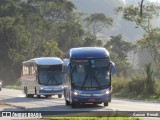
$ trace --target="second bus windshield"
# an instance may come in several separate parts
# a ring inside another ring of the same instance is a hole
[[[42,65],[38,67],[39,77],[39,83],[43,85],[61,85],[62,83],[63,78],[62,69],[62,65],[51,65],[53,66],[46,65]]]
[[[91,88],[100,89],[100,88],[108,86],[110,83],[109,65],[109,64],[108,60],[104,59],[99,59],[101,60],[76,60],[72,62],[71,66],[72,72],[71,71],[72,82],[73,86],[83,88]]]

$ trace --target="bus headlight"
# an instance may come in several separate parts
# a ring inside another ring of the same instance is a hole
[[[78,92],[74,91],[73,93],[74,95],[78,95]]]
[[[40,90],[43,90],[44,88],[45,87],[40,87]]]
[[[107,89],[106,94],[109,94],[111,92],[108,90]]]
[[[74,90],[73,93],[73,95],[78,96],[76,95],[80,95],[80,92],[76,90]]]

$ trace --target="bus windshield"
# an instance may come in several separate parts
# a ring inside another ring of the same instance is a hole
[[[61,85],[62,83],[63,78],[62,69],[62,65],[51,65],[53,66],[47,65],[42,65],[38,67],[39,77],[38,75],[39,79],[39,83],[42,85]]]
[[[72,71],[71,74],[73,87],[74,86],[78,88],[78,87],[82,89],[98,89],[106,87],[110,85],[110,81],[109,66],[109,61],[105,59],[101,59],[97,60],[77,60],[73,62],[72,61],[71,67]]]

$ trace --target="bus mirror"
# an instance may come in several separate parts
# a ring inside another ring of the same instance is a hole
[[[63,59],[64,70],[63,71],[67,73],[68,73],[70,67],[68,66],[70,66],[69,63],[70,65],[69,59]]]
[[[69,63],[69,59],[63,59],[63,63],[65,66]]]
[[[66,68],[66,72],[69,73],[70,73],[71,63],[69,62]]]
[[[114,74],[115,72],[115,63],[111,61],[110,60],[110,65],[111,73]]]

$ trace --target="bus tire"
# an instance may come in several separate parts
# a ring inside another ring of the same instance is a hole
[[[59,93],[58,98],[62,98],[62,94],[60,94]]]
[[[97,102],[93,103],[93,105],[103,104],[101,103],[103,102]]]
[[[37,90],[35,86],[35,95],[37,95]]]
[[[108,102],[104,102],[104,106],[108,106]]]
[[[29,96],[30,98],[34,98],[32,97],[35,95],[31,94]]]
[[[24,85],[24,91],[23,91],[25,95],[26,93],[26,87]]]
[[[26,86],[24,92],[25,90],[25,94],[27,98],[31,96],[28,94],[28,92],[27,88]]]
[[[94,103],[92,104],[96,106],[98,104],[99,103]]]
[[[45,95],[46,98],[48,98],[52,97],[52,95]]]
[[[66,106],[70,105],[70,102],[69,101],[65,99],[65,102]]]
[[[2,90],[1,86],[0,88],[0,92]]]
[[[41,98],[41,96],[39,95],[36,96],[39,98]]]
[[[76,108],[77,106],[77,104],[73,102],[72,101],[71,106],[72,108]]]

